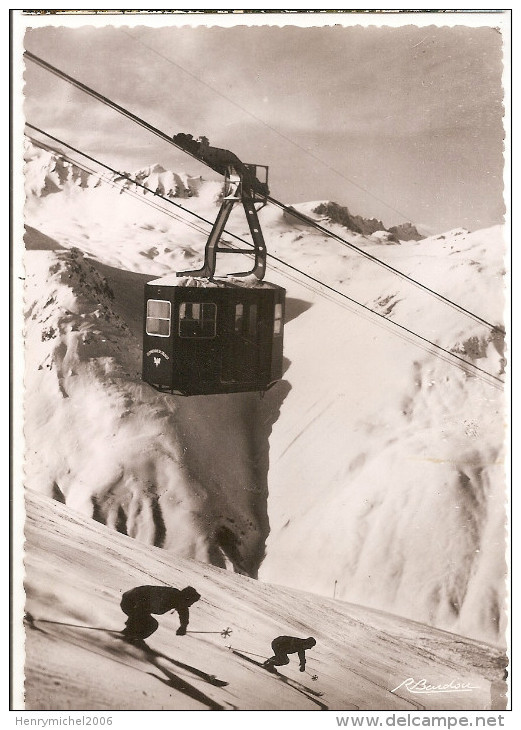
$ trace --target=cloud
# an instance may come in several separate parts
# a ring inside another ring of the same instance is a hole
[[[27,47],[169,134],[179,131],[208,136],[214,145],[230,148],[246,160],[273,165],[273,178],[283,199],[331,198],[348,203],[347,194],[358,201],[361,194],[353,181],[375,194],[371,202],[366,193],[366,212],[385,219],[391,208],[404,211],[411,220],[475,215],[480,208],[497,210],[501,202],[502,133],[501,38],[492,28],[376,27],[314,27],[153,28],[142,26],[134,28],[46,28],[27,33]],[[68,142],[128,167],[159,161],[169,164],[196,165],[182,160],[173,149],[110,110],[41,70],[27,65],[27,114],[41,126],[60,131]],[[455,200],[464,201],[453,214]],[[386,210],[375,199],[388,201]]]

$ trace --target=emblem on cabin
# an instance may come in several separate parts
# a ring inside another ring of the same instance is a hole
[[[161,356],[168,360],[170,359],[168,355],[162,350],[156,348],[149,350],[146,354],[147,356],[156,355],[156,354],[160,357],[155,357],[153,358],[155,366],[159,366]]]

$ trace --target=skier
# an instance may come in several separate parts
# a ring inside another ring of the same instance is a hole
[[[271,671],[275,666],[287,665],[290,662],[288,654],[297,653],[300,661],[300,671],[304,672],[306,663],[305,650],[313,648],[316,644],[316,640],[312,637],[304,639],[288,636],[279,636],[273,640],[271,645],[274,652],[274,656],[264,662],[264,667]]]
[[[124,593],[120,605],[122,610],[128,617],[123,634],[128,641],[142,641],[156,631],[159,625],[157,621],[151,614],[163,614],[168,611],[177,610],[181,624],[175,633],[180,636],[185,635],[189,620],[189,607],[201,598],[200,594],[190,585],[181,590],[166,586],[151,586],[145,585],[136,587]]]

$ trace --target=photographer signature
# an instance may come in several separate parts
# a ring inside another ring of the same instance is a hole
[[[393,693],[403,687],[410,693],[421,694],[460,692],[470,692],[479,688],[468,682],[453,680],[447,683],[434,685],[428,683],[426,679],[415,680],[411,677],[406,679],[391,691]]]

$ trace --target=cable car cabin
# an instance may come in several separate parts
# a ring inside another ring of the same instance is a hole
[[[190,395],[252,391],[266,391],[282,376],[285,289],[265,281],[234,280],[233,284],[213,279],[195,286],[186,284],[190,279],[180,279],[170,275],[147,283],[145,293],[143,367],[143,379],[157,389],[184,395]]]
[[[257,204],[265,205],[268,192],[268,169],[265,165],[244,164],[231,151],[208,147],[208,139],[202,138],[196,154],[214,169],[224,174],[224,194],[220,208],[206,244],[203,265],[198,269],[180,272],[149,282],[145,288],[143,379],[158,389],[185,395],[224,393],[268,390],[282,375],[285,289],[264,281],[267,252],[258,217]],[[239,248],[221,245],[221,237],[232,209],[238,202],[242,204],[253,242],[252,248]],[[247,255],[252,268],[221,278],[215,278],[217,254]],[[258,176],[259,169],[263,172],[265,181],[261,183]],[[186,139],[181,146],[188,149]]]

